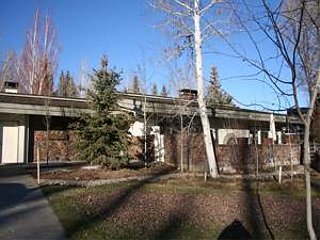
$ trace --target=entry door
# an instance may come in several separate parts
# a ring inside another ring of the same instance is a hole
[[[18,163],[18,145],[19,129],[17,125],[6,125],[2,127],[2,133],[3,131],[2,138],[2,163]]]
[[[3,143],[2,145],[3,141],[3,127],[4,126],[0,125],[0,163],[2,163],[2,148],[3,146],[2,147]]]

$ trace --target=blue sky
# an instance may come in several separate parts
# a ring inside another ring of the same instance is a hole
[[[144,64],[148,81],[158,83],[159,88],[164,84],[171,88],[166,66],[160,63],[162,58],[161,50],[168,38],[163,35],[159,30],[154,27],[155,18],[147,5],[145,0],[119,0],[115,1],[107,0],[23,0],[0,0],[0,56],[4,55],[10,48],[20,53],[25,39],[26,31],[31,27],[35,10],[39,7],[43,16],[48,10],[51,14],[58,32],[58,39],[61,46],[57,76],[61,70],[70,70],[73,76],[77,77],[81,62],[88,62],[90,69],[99,66],[100,57],[105,54],[109,57],[112,65],[123,71],[123,88],[139,66]],[[210,66],[213,64],[218,66],[223,88],[241,102],[249,104],[253,102],[267,103],[269,107],[275,102],[275,98],[265,84],[230,77],[249,74],[253,72],[243,62],[220,55],[208,54],[204,56],[205,64],[205,76],[209,75]],[[222,46],[220,41],[214,41],[210,44],[217,50]]]
[[[142,0],[128,1],[112,1],[96,0],[92,1],[82,0],[49,0],[45,1],[33,0],[5,0],[0,2],[0,54],[2,55],[9,49],[13,49],[20,53],[24,42],[26,32],[32,24],[35,9],[40,8],[43,16],[48,10],[53,17],[54,22],[58,32],[58,40],[61,47],[59,59],[59,70],[63,69],[71,71],[74,75],[78,74],[81,61],[87,61],[91,67],[98,66],[100,57],[105,53],[110,58],[111,64],[124,71],[124,75],[130,75],[134,71],[141,60],[141,52],[147,53],[144,61],[149,62],[149,54],[154,53],[155,45],[152,43],[159,38],[159,32],[152,27],[147,21],[146,10],[146,6]]]

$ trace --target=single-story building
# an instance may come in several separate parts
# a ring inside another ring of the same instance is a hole
[[[15,163],[26,163],[35,161],[38,153],[38,149],[42,147],[46,128],[46,121],[50,119],[50,130],[53,134],[48,135],[52,143],[50,147],[50,160],[72,160],[75,156],[69,144],[72,140],[68,134],[63,134],[68,128],[69,124],[75,121],[80,111],[90,112],[86,100],[78,98],[48,97],[22,94],[11,92],[0,93],[0,164]],[[130,130],[133,136],[141,137],[147,129],[148,134],[153,136],[153,148],[155,160],[173,162],[178,164],[178,159],[185,158],[184,162],[188,165],[192,161],[196,161],[195,157],[205,163],[205,153],[200,153],[201,126],[196,96],[185,97],[185,91],[177,98],[128,93],[118,93],[120,108],[135,115],[137,120]],[[273,114],[266,112],[250,110],[233,107],[216,106],[208,110],[212,136],[214,140],[218,158],[224,150],[219,150],[219,146],[238,145],[243,143],[250,144],[255,143],[261,145],[270,143],[270,119],[273,118],[275,128],[272,137],[272,144],[288,144],[288,138],[291,144],[300,144],[291,141],[289,136],[302,130],[302,123],[296,115],[280,114]],[[198,153],[190,157],[191,148]],[[39,156],[43,160],[42,151]],[[147,126],[143,127],[146,120]],[[195,145],[190,148],[190,144]]]

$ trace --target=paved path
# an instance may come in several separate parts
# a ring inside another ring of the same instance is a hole
[[[0,177],[0,239],[2,240],[13,239],[11,240],[28,239],[36,240],[41,239],[47,240],[62,239],[66,239],[63,229],[58,219],[51,208],[49,206],[48,202],[35,182],[29,175],[20,175],[16,176],[12,176]]]

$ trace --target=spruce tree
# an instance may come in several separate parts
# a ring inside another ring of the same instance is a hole
[[[101,63],[101,69],[95,70],[91,80],[92,82],[92,88],[88,91],[87,96],[90,108],[93,112],[90,114],[83,114],[80,116],[80,120],[75,127],[78,138],[78,147],[79,159],[104,166],[112,169],[116,169],[127,163],[128,159],[128,137],[127,133],[131,122],[131,117],[124,113],[119,112],[117,102],[116,87],[119,83],[121,79],[119,74],[108,68],[108,62],[105,56],[103,57]]]
[[[71,76],[69,71],[66,72],[66,74],[62,71],[60,76],[59,79],[58,92],[57,94],[62,97],[79,97],[79,92],[77,87],[72,76]]]
[[[163,84],[162,89],[160,95],[163,96],[167,97],[168,96],[168,92],[166,86],[164,85]]]
[[[151,94],[154,95],[158,95],[158,88],[156,83],[153,83],[152,90]]]
[[[79,90],[75,83],[74,78],[71,76],[69,71],[68,70],[66,75],[67,89],[67,97],[79,97]]]
[[[136,76],[134,76],[132,80],[132,85],[131,92],[136,93],[141,93],[141,85],[138,77]]]
[[[207,97],[206,95],[207,101],[207,106],[209,107],[222,106],[232,107],[236,106],[232,103],[232,97],[224,91],[221,87],[221,86],[220,80],[218,72],[216,65],[211,68],[210,80],[210,84],[208,90]]]
[[[320,98],[317,99],[316,107],[313,114],[313,118],[310,129],[310,139],[315,142],[320,143]]]

